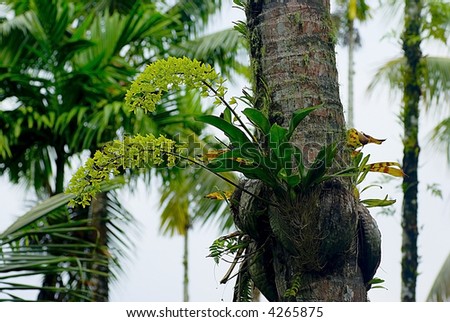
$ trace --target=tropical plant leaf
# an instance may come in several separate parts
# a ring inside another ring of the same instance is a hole
[[[287,146],[291,147],[287,140],[287,134],[288,130],[282,127],[277,124],[273,124],[270,129],[268,137],[268,141],[270,152],[271,161],[274,160],[276,165],[276,173],[280,172],[284,167],[283,161],[285,157],[283,154],[282,150],[285,151]]]
[[[302,120],[312,112],[317,109],[323,106],[323,104],[319,105],[307,108],[300,109],[294,112],[290,122],[288,131],[286,136],[288,140],[290,139],[295,130]]]
[[[446,302],[450,301],[450,254],[446,259],[434,281],[432,286],[427,297],[427,301],[432,302]]]
[[[397,177],[403,177],[404,173],[401,169],[401,165],[397,162],[376,162],[378,163],[373,163],[365,165],[364,169],[368,169],[368,171],[373,172],[379,172],[388,174]]]
[[[302,179],[301,184],[304,190],[313,185],[317,184],[327,179],[326,172],[331,166],[335,156],[337,148],[335,144],[331,144],[321,148],[316,157],[314,161],[311,165],[304,178]]]
[[[170,55],[181,57],[185,56],[193,59],[193,58],[209,64],[218,67],[222,75],[232,79],[234,78],[232,71],[243,76],[248,76],[249,70],[247,66],[236,60],[231,60],[226,57],[229,56],[237,55],[244,47],[243,39],[237,31],[232,29],[226,29],[212,33],[194,38],[194,39],[186,41],[174,46],[170,51]],[[226,52],[226,55],[221,54]]]
[[[232,122],[232,114],[230,108],[226,107],[223,113],[223,119],[229,123],[231,124]]]
[[[198,121],[203,122],[211,125],[215,127],[224,132],[224,133],[230,140],[231,144],[237,147],[247,144],[251,144],[251,142],[247,136],[243,131],[219,117],[212,115],[202,115],[195,118]]]
[[[217,159],[213,162],[209,163],[207,166],[212,172],[219,173],[233,171],[240,172],[245,176],[250,179],[257,179],[261,180],[267,184],[272,187],[276,187],[279,181],[273,176],[271,171],[269,171],[262,166],[258,166],[254,164],[248,164],[236,161],[235,159],[226,159]]]
[[[270,123],[267,117],[260,111],[256,109],[252,108],[247,108],[242,111],[242,112],[252,123],[255,126],[265,135],[269,134],[270,128],[271,128]]]
[[[48,199],[40,203],[18,219],[4,231],[0,235],[0,240],[3,240],[9,236],[16,233],[31,223],[42,218],[44,216],[45,216],[50,212],[62,206],[67,204],[70,200],[74,198],[74,194],[66,194],[62,193],[51,197]]]
[[[8,240],[9,236],[19,233],[27,226],[36,221],[41,219],[46,216],[51,212],[65,205],[67,205],[70,200],[74,198],[73,194],[60,193],[45,200],[41,202],[19,218],[4,231],[0,235],[0,240]],[[116,189],[123,186],[124,182],[124,177],[117,177],[106,183],[100,183],[100,189],[105,192]]]
[[[422,58],[424,62],[425,69],[424,74],[425,79],[422,85],[423,95],[427,108],[436,107],[440,106],[440,101],[449,101],[450,85],[450,57],[427,56]],[[400,92],[402,85],[402,69],[405,63],[405,57],[400,57],[389,61],[379,68],[368,88],[368,92],[372,92],[377,88],[382,85],[388,84],[390,93]],[[442,113],[444,109],[438,108],[434,109],[438,113]]]
[[[382,207],[389,206],[395,203],[397,201],[394,199],[387,199],[387,195],[385,198],[386,199],[366,199],[359,201],[362,203],[368,208],[375,207]]]

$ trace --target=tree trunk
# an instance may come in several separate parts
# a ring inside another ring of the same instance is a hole
[[[353,83],[354,77],[354,59],[355,39],[354,20],[350,19],[348,23],[349,23],[348,30],[348,103],[347,107],[348,111],[347,124],[349,128],[354,128],[354,87]]]
[[[61,278],[60,274],[56,273],[49,273],[44,275],[42,284],[42,288],[38,295],[37,300],[40,301],[60,301],[60,293],[54,291],[61,283]],[[55,148],[56,152],[56,156],[55,165],[56,169],[55,182],[55,188],[50,195],[55,195],[64,191],[64,173],[65,167],[66,157],[63,144],[58,144]],[[49,225],[58,223],[49,217],[48,221]],[[50,236],[46,236],[50,238]]]
[[[262,205],[259,199],[241,191],[234,196],[241,204],[233,209],[236,224],[254,240],[246,254],[252,257],[248,261],[250,275],[255,285],[269,301],[367,301],[366,286],[378,264],[379,248],[379,233],[375,223],[368,213],[355,199],[350,181],[333,179],[297,195],[284,197],[276,194],[260,182],[251,179],[242,183],[248,191],[266,200],[271,200],[271,206]],[[256,108],[267,112],[272,123],[287,126],[293,111],[324,103],[324,107],[312,113],[299,127],[291,140],[302,150],[306,164],[311,164],[321,147],[334,142],[345,143],[345,123],[339,95],[334,44],[328,1],[306,0],[254,0],[249,2],[246,10],[250,39],[251,62],[255,79]],[[350,154],[341,143],[336,159],[340,166],[348,165]],[[376,243],[373,248],[358,237],[358,225],[362,224],[360,235]],[[253,235],[246,227],[252,220],[258,227]],[[365,265],[367,258],[373,264]],[[370,246],[363,249],[361,245]]]
[[[406,60],[406,65],[403,72],[404,82],[403,109],[402,118],[404,129],[404,135],[403,142],[404,146],[403,157],[403,170],[405,174],[402,186],[404,194],[402,212],[402,227],[403,231],[402,238],[402,272],[401,301],[416,301],[416,285],[418,261],[417,242],[418,234],[417,217],[418,201],[417,197],[418,193],[418,178],[417,174],[419,153],[420,150],[418,141],[419,105],[421,94],[422,71],[421,64],[422,54],[420,46],[421,44],[421,16],[422,4],[421,0],[405,0],[405,18],[404,31],[402,37],[403,42],[402,46]]]
[[[189,251],[188,253],[189,247],[188,249],[189,243],[189,236],[190,224],[188,220],[188,224],[187,224],[185,229],[183,243],[184,243],[183,247],[183,262],[182,260],[183,268],[183,301],[185,302],[189,302]]]
[[[97,245],[94,251],[94,259],[103,259],[106,251],[108,251],[108,231],[107,227],[108,217],[108,213],[107,209],[108,199],[106,192],[101,192],[96,195],[95,199],[93,199],[90,208],[90,215],[91,223],[94,232],[91,237],[92,243]],[[91,274],[89,283],[92,293],[92,300],[99,302],[107,302],[109,298],[109,279],[108,275],[98,274]],[[93,264],[92,270],[101,272],[105,274],[109,274],[109,266],[106,264]]]

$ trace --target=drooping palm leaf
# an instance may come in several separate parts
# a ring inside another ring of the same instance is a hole
[[[168,8],[167,13],[170,15],[180,15],[180,20],[186,27],[188,34],[195,35],[199,31],[203,30],[206,25],[213,14],[217,12],[220,8],[222,4],[222,0],[212,0],[208,1],[200,0],[178,0],[172,7]]]
[[[423,58],[425,70],[425,77],[422,88],[424,95],[424,101],[426,104],[427,108],[436,107],[436,111],[439,112],[445,111],[448,107],[444,103],[450,99],[450,57],[443,57],[427,56]],[[405,62],[405,57],[390,60],[382,66],[379,69],[375,75],[373,80],[369,86],[368,90],[372,92],[381,85],[388,84],[389,86],[389,90],[393,93],[397,92],[402,87],[402,69]]]
[[[431,139],[440,146],[443,150],[447,151],[448,160],[450,161],[450,122],[448,116],[450,112],[450,106],[448,103],[450,100],[450,57],[441,57],[427,56],[423,58],[425,70],[422,89],[425,106],[427,111],[431,112],[444,119],[437,124],[430,135]],[[402,88],[402,67],[405,61],[405,58],[396,58],[386,63],[379,69],[369,87],[369,91],[373,92],[377,88],[384,84],[389,84],[389,89],[391,93],[399,92],[399,89]]]
[[[248,68],[244,64],[239,62],[236,58],[245,48],[245,41],[242,37],[239,32],[234,29],[226,29],[189,40],[181,43],[173,47],[170,53],[171,55],[179,57],[185,56],[193,59],[193,58],[218,67],[223,75],[229,77],[231,76],[231,70],[245,76],[248,76]]]
[[[0,235],[0,293],[7,296],[1,300],[24,300],[17,291],[26,290],[32,290],[42,292],[52,292],[57,295],[56,300],[92,301],[96,299],[96,292],[100,290],[94,287],[102,277],[114,279],[120,271],[119,258],[126,256],[126,252],[130,245],[130,241],[124,231],[124,224],[129,225],[132,216],[122,207],[113,194],[108,195],[106,207],[108,216],[104,218],[108,233],[108,242],[103,244],[100,239],[101,233],[94,224],[95,218],[89,216],[87,210],[77,209],[67,210],[66,203],[74,196],[65,194],[58,194],[42,202],[23,215]],[[56,281],[53,286],[42,286],[40,280],[36,278],[29,278],[43,276],[54,276]],[[111,184],[103,184],[103,190],[107,191],[120,185],[119,180]]]
[[[445,261],[434,282],[427,297],[427,301],[434,302],[446,302],[450,301],[450,254]]]

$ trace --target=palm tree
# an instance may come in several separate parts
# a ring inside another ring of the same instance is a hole
[[[349,182],[337,180],[320,185],[308,192],[281,196],[264,185],[259,185],[250,191],[272,201],[271,205],[260,207],[248,197],[241,199],[240,207],[243,211],[234,214],[244,223],[249,221],[247,210],[258,209],[258,220],[261,226],[253,241],[254,260],[249,262],[252,267],[248,270],[257,288],[270,300],[313,301],[367,301],[366,284],[373,277],[372,266],[368,271],[365,260],[358,260],[358,246],[357,236],[358,216],[370,216],[367,211],[353,196]],[[287,127],[295,110],[323,104],[323,108],[310,114],[292,136],[291,141],[302,153],[304,161],[310,167],[320,148],[335,142],[345,142],[345,125],[343,111],[339,96],[333,37],[330,27],[329,1],[321,3],[306,1],[290,2],[290,6],[277,2],[263,3],[249,0],[246,10],[250,39],[250,52],[253,64],[256,97],[261,97],[256,103],[256,108],[268,112],[269,121]],[[338,149],[336,158],[345,162],[349,156],[345,149]]]
[[[418,1],[405,1],[404,18],[404,29],[402,37],[404,56],[393,60],[384,65],[378,72],[370,88],[372,88],[382,80],[388,80],[392,89],[403,89],[403,105],[401,114],[404,130],[403,140],[404,146],[403,169],[405,173],[404,181],[402,186],[404,194],[402,213],[402,227],[403,231],[402,246],[402,301],[415,301],[415,294],[418,262],[417,243],[418,232],[417,213],[418,183],[417,179],[419,154],[420,150],[418,139],[419,123],[419,108],[421,100],[429,108],[440,102],[443,96],[448,98],[449,74],[448,58],[423,56],[420,45],[423,39],[432,38],[446,42],[445,36],[449,29],[450,5],[439,1],[426,2]],[[435,128],[435,137],[438,141],[436,133],[446,133],[446,119]],[[424,21],[431,21],[431,23],[424,23]]]
[[[188,118],[178,116],[180,105],[169,96],[159,108],[159,117],[151,118],[140,114],[132,121],[122,103],[125,86],[141,65],[174,47],[182,44],[189,45],[197,20],[205,23],[210,14],[218,9],[218,3],[211,1],[205,6],[203,1],[182,1],[162,12],[158,12],[152,5],[144,5],[139,0],[130,8],[127,16],[107,12],[86,14],[85,9],[62,1],[35,1],[15,2],[19,14],[12,20],[2,21],[2,67],[2,90],[0,98],[15,97],[21,106],[13,110],[1,112],[2,131],[1,136],[2,173],[8,173],[13,182],[25,179],[32,184],[40,197],[55,195],[63,191],[65,169],[72,157],[87,149],[92,150],[115,137],[118,129],[126,133],[145,132],[149,131],[170,134],[178,133],[181,125],[185,126],[187,132],[198,133],[201,129]],[[107,221],[105,211],[107,196],[99,196],[100,208],[93,205],[91,214],[76,208],[72,215],[64,218],[86,223],[86,216],[100,215],[99,220],[93,220],[89,223],[99,224],[94,229],[102,236],[97,241],[107,242],[104,226]],[[48,279],[41,290],[41,299],[56,300],[55,281],[62,279],[52,273],[47,275]],[[184,106],[192,116],[202,110],[197,106]],[[53,221],[49,219],[41,223],[51,227],[60,223]],[[58,239],[49,233],[44,237],[56,244]],[[15,39],[24,39],[18,50],[15,44]],[[229,49],[232,53],[237,50],[237,46]],[[141,48],[154,48],[145,52]],[[67,300],[59,296],[58,300]],[[104,297],[91,299],[108,299]]]
[[[347,115],[347,125],[350,129],[354,127],[354,88],[353,81],[355,72],[354,69],[354,53],[357,46],[360,46],[360,36],[358,31],[355,27],[355,20],[363,22],[370,18],[369,7],[364,0],[343,0],[338,2],[338,4],[343,7],[343,11],[335,13],[340,37],[343,39],[343,44],[348,46],[348,70],[347,74],[348,82],[348,92]]]

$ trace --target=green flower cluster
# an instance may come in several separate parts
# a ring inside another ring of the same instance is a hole
[[[80,167],[72,178],[65,193],[72,193],[76,195],[76,199],[71,201],[69,205],[74,206],[78,204],[84,207],[88,205],[96,193],[100,192],[100,183],[107,181],[112,177],[120,173],[119,169],[146,167],[155,165],[158,166],[165,162],[170,167],[174,166],[180,151],[180,147],[176,145],[175,141],[169,139],[163,136],[156,137],[151,134],[145,136],[139,135],[132,137],[125,137],[124,141],[115,140],[105,145],[101,151],[97,151],[92,158],[88,159],[84,166]]]
[[[208,84],[217,83],[216,91],[220,94],[225,94],[225,89],[222,84],[224,82],[210,65],[206,65],[196,60],[192,60],[186,57],[180,58],[170,57],[164,60],[159,60],[147,66],[143,73],[142,72],[132,84],[126,95],[125,101],[130,110],[135,112],[139,109],[143,109],[146,112],[154,112],[156,104],[161,100],[163,93],[173,90],[178,90],[183,86],[200,89],[203,95],[207,96],[208,92],[211,88]]]

